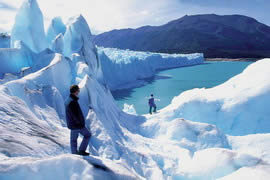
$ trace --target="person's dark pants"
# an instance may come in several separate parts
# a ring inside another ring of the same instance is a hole
[[[85,151],[87,148],[91,135],[90,131],[85,127],[82,129],[71,130],[70,136],[71,152],[72,154],[76,154],[78,153],[77,148],[77,141],[79,134],[83,135],[83,139],[80,145],[79,150],[80,151]]]
[[[156,112],[156,105],[150,105],[149,113],[152,114],[152,107],[153,109],[154,107],[153,112]]]

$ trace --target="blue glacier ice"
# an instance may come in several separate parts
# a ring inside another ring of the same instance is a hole
[[[56,36],[52,43],[51,48],[54,52],[59,53],[61,53],[62,55],[64,47],[64,42],[62,33],[60,33],[60,34]]]
[[[269,121],[270,83],[269,76],[270,59],[264,59],[254,63],[246,68],[243,73],[214,88],[206,89],[195,89],[185,92],[174,98],[170,105],[160,110],[158,114],[138,116],[132,105],[126,105],[125,113],[116,105],[110,89],[125,88],[124,84],[137,83],[140,79],[152,76],[160,69],[199,64],[204,60],[202,54],[180,55],[173,55],[99,48],[99,53],[92,42],[90,30],[83,16],[77,16],[70,19],[62,43],[54,42],[55,46],[52,50],[45,47],[33,52],[33,46],[22,41],[14,41],[13,48],[0,49],[0,71],[6,78],[0,81],[0,180],[24,178],[29,179],[107,179],[182,179],[193,180],[257,178],[270,179],[270,128]],[[81,90],[79,97],[79,102],[86,120],[86,125],[91,131],[92,135],[89,145],[90,156],[84,158],[69,154],[69,135],[70,131],[66,128],[64,100],[68,97],[70,84],[78,83]],[[35,1],[27,0],[23,6],[33,5],[34,13],[38,7]],[[60,52],[64,48],[64,55]],[[18,72],[24,75],[17,76]],[[108,168],[97,169],[104,166]],[[60,34],[57,39],[62,39]]]
[[[10,48],[10,36],[8,34],[4,33],[0,33],[0,48]]]
[[[159,70],[180,67],[194,65],[203,64],[204,60],[203,54],[198,53],[185,55],[183,54],[168,54],[158,53],[144,52],[125,50],[121,50],[113,48],[104,48],[100,47],[98,49],[100,61],[104,79],[111,90],[114,90],[124,88],[128,88],[137,85],[136,81],[151,77]]]
[[[63,22],[61,18],[62,17],[56,17],[52,19],[50,24],[47,30],[46,36],[47,40],[50,46],[52,44],[56,37],[60,34],[64,35],[66,30],[66,27]]]
[[[11,47],[14,48],[15,46],[15,42],[19,40],[24,42],[30,49],[36,53],[37,53],[43,50],[48,47],[47,42],[45,36],[43,19],[43,15],[36,1],[37,0],[24,0],[24,1],[18,12],[16,16],[15,23],[12,29],[11,34]]]
[[[27,67],[31,67],[33,63],[33,58],[35,54],[21,41],[17,41],[15,45],[14,44],[15,48],[6,48],[0,49],[0,75],[1,73],[3,77],[3,74],[8,73],[12,73],[16,75],[19,75],[21,71],[21,69]]]
[[[80,55],[82,61],[88,66],[90,74],[96,77],[98,77],[102,78],[100,72],[101,74],[100,64],[96,48],[92,41],[92,35],[88,25],[86,21],[83,16],[80,15],[70,18],[67,24],[67,28],[66,32],[64,36],[64,55],[68,57],[72,57],[72,53],[73,55],[75,53]]]

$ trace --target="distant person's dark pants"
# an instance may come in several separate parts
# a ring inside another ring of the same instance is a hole
[[[78,153],[77,148],[77,141],[79,134],[83,135],[83,139],[79,148],[79,151],[85,151],[87,148],[91,135],[90,131],[85,127],[82,129],[71,130],[70,136],[71,152],[72,154],[76,154]]]
[[[152,108],[154,108],[153,112],[156,112],[156,105],[150,105],[149,113],[152,114]]]

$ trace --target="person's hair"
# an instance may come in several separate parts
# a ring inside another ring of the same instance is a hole
[[[77,92],[79,90],[79,86],[77,85],[72,85],[70,88],[70,92],[71,94]]]
[[[153,94],[151,94],[151,97],[153,97]]]

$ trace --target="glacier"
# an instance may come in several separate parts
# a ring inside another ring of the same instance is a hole
[[[135,87],[143,84],[146,82],[143,79],[152,77],[157,71],[165,69],[187,66],[194,65],[203,64],[204,60],[203,54],[199,53],[189,54],[167,54],[146,52],[142,52],[127,50],[121,50],[113,48],[107,48],[99,47],[98,50],[99,57],[101,61],[101,68],[103,73],[103,77],[106,83],[111,90],[121,89]]]
[[[64,45],[63,35],[60,33],[61,34],[57,35],[53,41],[51,46],[52,46],[51,48],[54,52],[62,54],[63,53]]]
[[[100,66],[100,62],[98,56],[96,48],[93,43],[92,39],[92,35],[89,27],[86,21],[82,15],[78,15],[73,17],[68,20],[66,32],[64,35],[64,49],[63,54],[66,56],[71,58],[74,53],[79,55],[81,60],[82,61],[87,65],[89,70],[89,74],[90,74],[100,79],[103,79]]]
[[[23,41],[33,52],[38,53],[47,48],[48,47],[46,39],[44,30],[43,15],[36,1],[37,0],[24,0],[24,1],[17,14],[16,17],[15,23],[12,29],[11,34],[11,47],[14,48],[15,46],[16,41]]]
[[[15,75],[19,75],[21,71],[22,68],[32,66],[34,53],[21,41],[17,41],[15,48],[0,48],[0,76],[2,76],[3,77],[5,73],[11,73]]]
[[[237,179],[247,178],[260,179],[270,179],[270,146],[269,111],[268,111],[270,88],[269,74],[270,59],[264,59],[256,62],[247,67],[243,72],[224,83],[216,87],[208,89],[195,89],[184,92],[172,100],[171,104],[160,110],[159,114],[138,116],[132,105],[125,105],[124,111],[117,106],[111,93],[113,89],[136,86],[145,78],[153,76],[158,70],[190,65],[203,64],[203,54],[179,55],[173,55],[104,48],[97,48],[93,43],[90,29],[83,16],[79,15],[71,18],[66,25],[66,31],[53,35],[52,49],[41,48],[37,51],[23,40],[16,42],[13,48],[0,49],[0,72],[4,78],[0,82],[0,179],[124,179],[178,179],[182,180]],[[86,120],[86,124],[92,134],[89,145],[90,157],[83,157],[70,154],[69,143],[69,131],[66,127],[64,101],[69,94],[69,85],[78,83],[81,90],[79,102]],[[36,0],[27,0],[23,4],[34,3],[34,6],[27,6],[24,11],[40,12]],[[34,26],[40,30],[44,27]],[[26,37],[28,41],[33,37]]]
[[[61,18],[62,17],[56,17],[52,19],[50,24],[47,30],[46,34],[46,38],[49,45],[52,45],[54,40],[57,39],[55,38],[61,34],[64,35],[66,30],[66,27]]]

